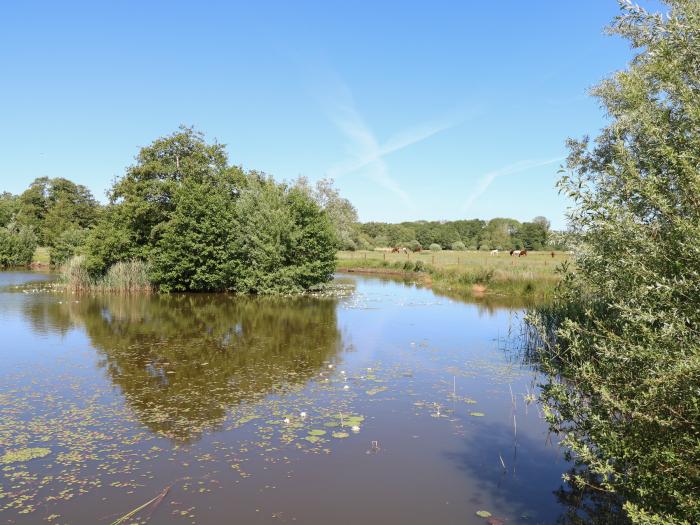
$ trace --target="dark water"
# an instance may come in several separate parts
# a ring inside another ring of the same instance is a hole
[[[47,276],[0,272],[0,523],[110,523],[162,493],[166,494],[124,523],[191,523],[414,524],[557,523],[569,510],[555,494],[568,467],[558,446],[550,440],[538,405],[529,397],[536,393],[537,376],[508,350],[508,342],[520,330],[520,310],[464,303],[403,283],[364,277],[339,277],[334,292],[324,297],[296,299],[251,299],[206,295],[159,296],[69,295],[43,283],[19,285]],[[491,518],[478,517],[477,511],[489,511]]]

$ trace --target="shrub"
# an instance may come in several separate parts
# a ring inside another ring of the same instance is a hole
[[[441,251],[442,249],[441,245],[437,244],[438,243],[434,243],[430,245],[429,249],[434,252]]]
[[[422,246],[420,242],[416,240],[412,240],[406,244],[406,247],[412,251],[412,252],[416,252],[422,249]]]
[[[403,265],[403,269],[406,271],[412,271],[415,269],[415,265],[414,262],[410,261],[405,261]]]
[[[451,248],[452,250],[457,251],[464,251],[466,248],[465,244],[461,241],[457,241],[452,243]]]
[[[31,263],[34,253],[38,245],[38,240],[31,227],[25,226],[20,226],[12,222],[6,227],[0,227],[0,267],[17,266],[25,266]]]
[[[425,266],[423,262],[423,261],[418,260],[417,262],[416,260],[414,267],[414,271],[418,272],[423,271],[425,270]]]

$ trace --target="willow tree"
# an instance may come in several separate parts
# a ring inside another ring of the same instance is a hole
[[[608,123],[596,139],[569,140],[570,156],[559,187],[575,201],[569,217],[582,242],[574,273],[565,277],[555,306],[541,312],[538,320],[544,343],[545,365],[555,378],[542,390],[552,424],[563,434],[563,442],[588,469],[600,489],[621,495],[628,518],[637,523],[700,523],[700,3],[696,0],[667,0],[668,15],[653,14],[628,2],[621,2],[621,11],[609,31],[629,40],[636,54],[627,69],[604,81],[592,91],[608,114]],[[580,477],[574,480],[581,484],[591,481]]]

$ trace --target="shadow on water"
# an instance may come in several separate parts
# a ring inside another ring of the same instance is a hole
[[[152,431],[179,441],[195,440],[205,430],[213,428],[224,419],[230,406],[285,391],[290,385],[303,384],[341,350],[342,342],[336,319],[336,301],[329,298],[247,298],[222,295],[105,295],[75,296],[60,302],[30,302],[25,305],[25,314],[36,329],[64,333],[73,327],[82,328],[101,357],[101,365],[146,426]]]

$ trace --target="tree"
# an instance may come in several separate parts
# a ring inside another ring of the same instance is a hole
[[[321,209],[325,211],[331,222],[338,244],[339,249],[354,249],[357,245],[358,232],[356,227],[358,220],[357,210],[348,199],[341,197],[339,191],[335,188],[333,179],[320,179],[313,189],[305,177],[299,177],[294,185],[299,189],[305,192],[318,203]]]
[[[147,147],[142,148],[136,158],[136,163],[128,168],[124,176],[117,180],[109,192],[110,206],[88,238],[88,267],[92,274],[100,274],[117,261],[129,258],[147,259],[150,251],[157,243],[163,226],[170,218],[175,209],[177,190],[188,178],[199,183],[228,171],[234,179],[242,180],[243,172],[238,168],[228,166],[228,158],[223,145],[217,143],[209,144],[205,142],[203,134],[182,125],[175,133],[157,139]]]
[[[617,492],[624,500],[626,513],[635,524],[700,523],[698,492],[700,485],[700,404],[697,397],[700,378],[700,139],[700,5],[696,0],[669,0],[669,16],[651,14],[629,2],[622,2],[622,15],[616,19],[610,31],[627,38],[638,52],[628,68],[601,83],[593,92],[609,115],[610,121],[595,140],[570,140],[567,169],[560,182],[561,189],[575,201],[569,219],[582,244],[576,260],[577,272],[567,274],[554,306],[541,311],[537,324],[546,344],[542,356],[545,368],[554,375],[542,394],[550,407],[549,420],[563,435],[563,442],[595,475],[602,489]]]
[[[21,266],[25,266],[31,263],[34,253],[38,245],[37,238],[31,227],[17,224],[16,222],[11,222],[5,227],[0,227],[0,267]]]
[[[124,178],[117,180],[110,194],[111,202],[91,232],[85,248],[87,269],[96,280],[117,262],[135,259],[147,262],[150,281],[161,291],[227,291],[241,293],[296,293],[331,279],[335,268],[335,254],[338,243],[328,210],[322,209],[314,197],[321,199],[328,209],[337,211],[345,206],[341,198],[327,184],[321,187],[319,197],[300,185],[288,187],[261,173],[228,166],[225,150],[219,144],[207,145],[202,135],[188,128],[181,128],[179,132],[157,140],[139,153],[137,165],[129,168]]]
[[[0,195],[0,227],[5,227],[14,219],[19,207],[18,197],[8,192],[2,192]]]
[[[17,223],[31,228],[36,232],[39,243],[46,246],[53,246],[61,233],[69,229],[78,228],[87,228],[93,224],[98,213],[99,205],[88,188],[63,178],[52,178],[42,177],[34,180],[28,189],[20,195],[16,215]]]

